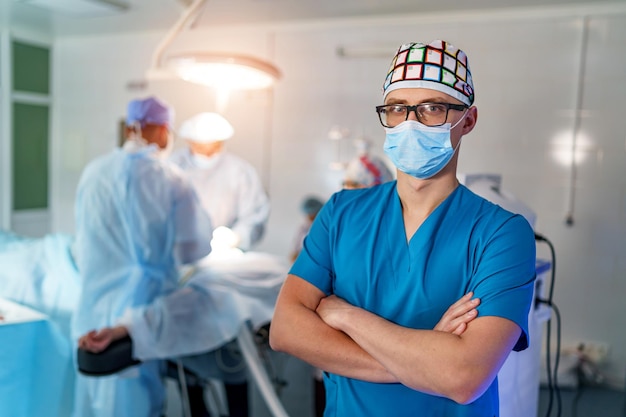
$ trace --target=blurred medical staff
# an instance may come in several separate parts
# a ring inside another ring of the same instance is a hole
[[[179,131],[179,137],[185,141],[185,146],[173,153],[169,160],[182,169],[191,181],[204,209],[208,212],[215,228],[211,243],[213,253],[227,255],[236,248],[246,251],[252,248],[263,236],[270,211],[270,203],[257,173],[252,164],[225,150],[225,141],[232,137],[234,130],[230,123],[217,113],[202,112],[183,122]],[[219,370],[218,374],[213,374],[209,377],[221,380],[224,384],[229,410],[231,417],[245,417],[249,414],[247,371],[241,355],[238,351],[237,345],[234,341],[216,351],[184,358],[185,365]],[[187,388],[189,401],[194,417],[208,415],[204,401],[204,387],[189,385]],[[214,362],[230,364],[222,367],[211,366]]]
[[[190,183],[177,169],[163,159],[170,145],[171,136],[169,130],[173,117],[173,111],[161,100],[151,97],[143,100],[134,100],[129,103],[126,124],[127,140],[122,147],[92,161],[85,169],[79,182],[76,199],[76,245],[77,265],[83,284],[77,310],[73,317],[72,333],[75,340],[89,334],[96,336],[99,329],[115,325],[127,309],[148,304],[159,296],[177,288],[177,265],[194,261],[210,253],[211,221],[200,206]],[[160,417],[164,409],[165,392],[161,376],[163,365],[160,361],[147,361],[136,367],[112,376],[102,377],[79,376],[76,389],[74,417]]]
[[[303,222],[300,226],[295,237],[292,249],[290,255],[291,262],[294,262],[302,249],[302,246],[304,239],[308,233],[313,222],[318,213],[324,205],[324,202],[316,196],[308,196],[301,202],[300,209],[305,218]]]
[[[213,247],[222,249],[236,247],[246,251],[254,246],[263,236],[270,211],[270,203],[257,173],[252,164],[225,150],[225,141],[232,137],[234,130],[228,121],[218,114],[204,112],[194,116],[183,123],[179,131],[179,137],[185,140],[186,146],[174,152],[170,160],[183,169],[190,179],[203,206],[208,212],[215,227]]]
[[[370,142],[364,139],[355,141],[355,146],[357,150],[357,155],[348,164],[345,171],[343,185],[343,189],[352,189],[365,188],[384,183],[394,179],[393,175],[385,163],[382,159],[370,154]]]

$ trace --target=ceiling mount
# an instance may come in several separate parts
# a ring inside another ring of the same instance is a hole
[[[186,9],[158,46],[153,55],[148,77],[153,79],[178,77],[187,81],[224,90],[263,89],[272,86],[280,77],[280,71],[272,64],[255,57],[227,52],[188,52],[175,54],[164,58],[164,51],[181,31],[191,26],[197,18],[208,0],[178,0],[188,5]]]

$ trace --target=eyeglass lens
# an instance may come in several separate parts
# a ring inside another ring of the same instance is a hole
[[[410,112],[414,112],[419,122],[428,126],[438,126],[446,123],[448,111],[448,107],[446,104],[434,103],[426,103],[414,106],[400,105],[389,105],[381,106],[377,109],[382,123],[385,127],[393,127],[407,120]]]

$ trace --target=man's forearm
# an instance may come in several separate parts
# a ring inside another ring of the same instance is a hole
[[[511,321],[496,317],[484,317],[472,321],[465,332],[461,335],[441,331],[412,329],[397,325],[363,309],[352,306],[340,298],[332,296],[322,300],[317,309],[322,319],[332,327],[346,333],[350,338],[387,369],[400,382],[413,389],[430,394],[444,396],[460,403],[472,401],[484,392],[492,382],[499,369],[511,350],[520,333],[519,327]]]
[[[460,342],[459,336],[448,333],[424,330],[407,329],[389,322],[362,309],[356,309],[349,313],[349,317],[342,325],[341,330],[345,333],[364,350],[379,362],[402,383],[414,389],[433,395],[445,395],[450,388],[450,379],[460,376],[448,370],[460,370],[454,364],[455,360],[450,351],[452,344]]]
[[[274,350],[281,351],[297,357],[323,370],[347,377],[373,382],[388,383],[397,381],[383,366],[344,333],[332,328],[323,322],[315,312],[303,306],[293,306],[288,309],[281,309],[276,312],[271,324],[271,345]]]

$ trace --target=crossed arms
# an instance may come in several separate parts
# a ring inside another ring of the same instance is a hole
[[[476,307],[479,301],[471,299],[471,294],[466,295],[450,307],[433,330],[421,330],[402,327],[360,308],[353,306],[333,295],[328,297],[316,287],[295,275],[289,275],[280,292],[271,326],[270,343],[274,350],[286,352],[328,372],[352,378],[381,383],[401,383],[413,389],[438,396],[444,396],[462,404],[472,402],[488,388],[519,337],[521,330],[518,325],[504,318],[487,316],[477,318]]]

